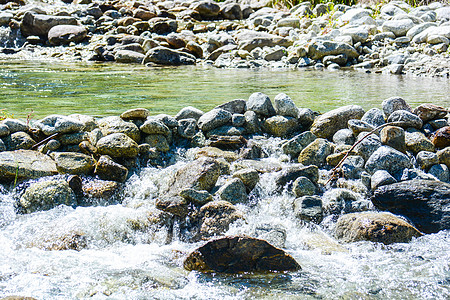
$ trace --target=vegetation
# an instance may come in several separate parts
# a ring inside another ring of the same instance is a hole
[[[309,2],[314,6],[321,3],[325,3],[332,2],[333,4],[337,4],[354,5],[359,3],[361,4],[374,5],[385,4],[394,0],[311,0],[307,2]],[[305,1],[301,0],[271,0],[271,6],[291,8]],[[437,2],[448,3],[448,0],[403,0],[407,3],[414,7],[423,5],[427,5],[433,2]]]
[[[14,118],[14,115],[9,113],[4,109],[0,109],[0,121],[1,121],[7,118]]]

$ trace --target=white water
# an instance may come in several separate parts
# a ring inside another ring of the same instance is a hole
[[[275,243],[284,243],[284,249],[295,257],[302,267],[300,272],[282,274],[254,275],[248,274],[234,275],[204,274],[184,271],[182,263],[187,254],[201,243],[191,244],[180,241],[176,226],[173,240],[166,245],[169,236],[168,227],[155,225],[148,221],[150,216],[155,215],[154,200],[166,179],[186,162],[182,160],[167,169],[146,168],[127,182],[123,204],[100,207],[81,207],[73,208],[62,206],[47,211],[24,215],[16,215],[14,208],[14,194],[3,189],[0,204],[0,297],[11,295],[31,296],[39,299],[289,299],[450,299],[450,231],[444,231],[415,239],[407,244],[384,245],[368,242],[341,244],[332,237],[331,230],[334,224],[332,218],[325,219],[320,226],[305,225],[294,217],[292,210],[292,197],[285,193],[280,195],[273,193],[273,174],[264,174],[248,205],[237,205],[245,214],[245,221],[239,221],[232,225],[228,234],[245,234],[253,236],[262,232],[260,228],[278,228],[274,235],[265,237]],[[79,234],[84,236],[87,247],[81,251],[69,250],[44,250],[54,247],[63,237]],[[266,150],[272,155],[269,159],[280,160],[275,138],[266,145]],[[282,238],[285,229],[286,241]]]

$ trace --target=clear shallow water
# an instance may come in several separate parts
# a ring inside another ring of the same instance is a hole
[[[48,211],[18,216],[13,207],[15,193],[2,190],[0,204],[0,296],[15,295],[33,296],[38,299],[394,299],[450,299],[450,231],[443,231],[415,239],[409,243],[394,244],[388,246],[367,242],[340,244],[331,234],[334,223],[330,218],[320,226],[306,226],[294,217],[292,206],[293,197],[286,194],[273,194],[275,175],[271,173],[264,174],[256,188],[256,197],[248,205],[240,204],[238,208],[245,212],[245,221],[239,221],[232,225],[227,234],[246,234],[254,237],[256,228],[268,225],[283,229],[287,232],[283,248],[294,257],[303,268],[298,272],[259,275],[245,274],[235,275],[203,274],[185,271],[182,267],[183,258],[201,243],[191,244],[182,241],[183,234],[174,227],[174,237],[168,244],[169,228],[149,224],[149,218],[155,211],[154,204],[159,188],[167,183],[167,178],[192,158],[188,154],[175,165],[165,169],[146,168],[129,180],[125,189],[123,204],[103,207],[81,207],[73,208],[61,206]],[[49,251],[44,249],[57,245],[60,238],[81,233],[85,238],[86,248],[80,251],[71,250]],[[270,160],[278,160],[277,139],[270,139],[264,147],[272,154]]]
[[[450,107],[450,85],[448,79],[421,78],[359,73],[347,71],[331,72],[296,70],[221,70],[213,68],[193,67],[165,68],[149,68],[137,65],[35,62],[0,60],[0,108],[20,118],[25,118],[32,109],[36,119],[54,113],[64,114],[79,113],[95,116],[118,115],[127,109],[141,107],[149,109],[152,114],[164,113],[175,114],[183,107],[190,105],[206,111],[227,101],[240,98],[245,100],[254,92],[264,92],[272,98],[282,92],[290,96],[299,107],[304,107],[323,112],[348,104],[358,104],[365,108],[380,107],[383,100],[393,96],[401,96],[413,106],[423,103],[432,103],[446,107]]]

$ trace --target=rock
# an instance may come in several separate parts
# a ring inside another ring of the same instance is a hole
[[[8,136],[10,134],[10,130],[8,126],[4,124],[0,124],[0,138],[3,137]]]
[[[374,193],[372,200],[373,204],[379,209],[385,211],[404,216],[410,220],[419,230],[425,233],[435,233],[441,230],[446,230],[450,229],[450,184],[439,181],[421,180],[410,180],[380,187]]]
[[[196,108],[191,106],[186,106],[188,107],[185,107],[178,112],[175,117],[176,120],[189,119],[194,119],[197,121],[204,113],[204,112]]]
[[[363,212],[359,213],[346,214],[340,217],[336,225],[335,234],[337,238],[347,242],[368,241],[386,244],[409,242],[413,237],[419,237],[423,235],[413,226],[402,219],[386,212]]]
[[[125,167],[115,162],[107,155],[102,155],[98,160],[97,164],[95,166],[95,175],[99,176],[100,179],[121,182],[125,182],[127,178],[128,174],[128,169]]]
[[[401,152],[390,147],[386,146],[382,146],[375,151],[369,158],[366,163],[365,168],[368,172],[373,173],[378,170],[385,170],[394,176],[400,173],[406,168],[411,168],[412,164],[407,156]]]
[[[450,146],[450,126],[446,126],[439,129],[434,133],[432,138],[432,142],[436,148],[444,148]]]
[[[72,118],[67,117],[62,115],[50,115],[41,120],[37,121],[34,126],[42,131],[45,135],[49,136],[56,133],[65,133],[76,132],[80,131],[84,129],[84,125],[80,122]]]
[[[29,128],[27,124],[24,122],[20,120],[16,119],[6,118],[1,123],[2,125],[6,125],[8,127],[9,131],[10,134],[21,131],[26,132],[27,132]]]
[[[191,65],[195,64],[196,60],[195,56],[187,53],[175,50],[170,49],[165,47],[160,46],[151,49],[147,52],[145,57],[143,61],[144,64],[151,63],[159,64],[164,65]]]
[[[241,180],[247,189],[248,193],[249,192],[254,189],[254,188],[259,181],[260,179],[259,173],[254,169],[250,168],[245,168],[234,172],[232,176]]]
[[[131,109],[124,112],[119,117],[125,120],[136,120],[145,119],[150,115],[150,111],[148,109],[142,108],[138,108],[134,109]]]
[[[171,132],[169,128],[162,122],[154,119],[149,119],[145,121],[145,122],[140,128],[141,131],[147,134],[153,134],[160,135],[169,136]]]
[[[332,153],[333,149],[331,145],[326,139],[318,138],[301,151],[298,158],[298,162],[304,165],[315,165],[320,166],[324,164],[326,160],[326,157]]]
[[[435,164],[429,169],[428,174],[432,175],[433,176],[437,179],[444,182],[449,182],[450,180],[450,175],[449,168],[444,164]]]
[[[246,188],[244,184],[241,179],[237,178],[233,178],[229,180],[217,191],[217,194],[221,200],[227,201],[233,204],[237,204],[246,202],[247,201],[247,197]]]
[[[222,109],[227,111],[231,113],[232,114],[244,114],[246,109],[246,101],[242,99],[236,99],[217,106],[216,105],[215,109]]]
[[[353,43],[359,43],[357,42],[364,43],[368,40],[369,35],[369,31],[366,28],[358,26],[359,27],[347,28],[342,30],[341,35],[343,36],[347,35],[352,37]]]
[[[94,168],[95,161],[92,157],[81,153],[71,152],[54,152],[50,155],[56,161],[56,167],[59,173],[64,174],[82,174],[87,175],[91,174]]]
[[[77,19],[73,17],[65,16],[58,16],[38,14],[28,11],[23,17],[20,27],[22,33],[25,37],[30,36],[38,36],[47,38],[49,30],[53,27],[59,25],[77,25]]]
[[[10,151],[0,152],[0,177],[4,180],[13,180],[17,177],[18,180],[27,179],[38,178],[46,176],[56,175],[58,173],[55,162],[48,156],[36,151],[26,150],[18,150],[16,151]]]
[[[214,135],[209,137],[207,144],[209,146],[215,147],[226,150],[237,150],[242,148],[246,146],[248,141],[242,136],[220,136]]]
[[[395,183],[398,181],[393,177],[385,170],[378,170],[372,175],[371,180],[371,189],[374,190],[381,186],[390,184]]]
[[[439,159],[437,154],[433,152],[427,151],[421,151],[417,154],[416,159],[417,163],[420,168],[424,170],[428,170],[432,165],[439,164]]]
[[[288,190],[291,189],[290,185],[299,177],[305,177],[309,179],[312,183],[316,184],[319,179],[319,174],[318,167],[314,165],[309,166],[297,165],[292,165],[282,170],[277,176],[275,180],[278,189],[287,188]]]
[[[213,197],[212,196],[209,192],[203,190],[201,191],[189,188],[183,190],[178,194],[188,202],[192,203],[195,205],[203,205],[211,201],[213,201]]]
[[[230,151],[225,151],[215,147],[202,147],[196,151],[195,156],[196,159],[202,157],[208,157],[216,159],[218,158],[222,158],[231,163],[232,162],[237,160],[238,159],[238,155],[234,152]]]
[[[98,121],[99,128],[104,137],[110,134],[117,133],[122,133],[126,135],[136,142],[140,142],[140,132],[138,127],[134,123],[125,121],[119,117],[114,116],[103,118]]]
[[[108,155],[112,157],[136,157],[139,152],[138,144],[129,137],[123,133],[112,133],[102,138],[98,141],[96,146],[98,150],[98,153],[104,155]]]
[[[439,163],[447,165],[448,168],[450,165],[450,147],[446,147],[446,148],[440,150],[436,152],[438,156],[439,159]]]
[[[336,188],[338,189],[333,189],[325,192],[322,197],[322,204],[324,212],[328,214],[337,214],[353,212],[359,210],[357,206],[358,200],[356,193],[347,189],[341,188]]]
[[[291,134],[299,129],[299,125],[296,118],[278,115],[265,119],[262,126],[265,131],[270,134],[277,137],[285,137],[290,134]]]
[[[437,26],[437,24],[432,22],[426,22],[428,23],[423,23],[416,25],[409,30],[408,31],[406,35],[406,36],[412,40],[415,36],[419,34],[428,28]]]
[[[189,118],[191,119],[183,119],[178,122],[179,126],[178,124],[177,132],[181,137],[189,139],[193,138],[197,133],[198,131],[197,125],[197,121],[195,119]]]
[[[334,143],[338,144],[339,145],[353,145],[355,141],[355,137],[352,130],[346,128],[338,130],[335,134],[334,134],[332,139]]]
[[[243,13],[241,9],[241,6],[237,3],[230,3],[222,6],[219,13],[224,19],[235,20],[239,20],[243,19]]]
[[[356,153],[362,157],[366,162],[372,154],[382,145],[380,139],[377,135],[373,134],[370,135],[365,138],[364,137],[368,134],[366,133],[361,133],[356,139],[359,143],[354,149]]]
[[[14,17],[15,16],[11,13],[7,12],[0,12],[0,26],[7,26]]]
[[[156,17],[157,18],[153,18],[148,22],[149,26],[149,31],[157,34],[162,35],[177,31],[178,25],[177,21],[175,20],[170,19],[166,18]]]
[[[246,107],[247,111],[253,111],[257,114],[264,116],[270,116],[268,117],[275,115],[275,110],[272,105],[270,98],[266,95],[262,93],[258,92],[257,93],[253,93],[249,98],[246,104]]]
[[[427,103],[429,104],[424,104],[420,105],[414,109],[413,113],[418,116],[425,123],[432,120],[437,119],[443,118],[447,115],[448,111],[448,110],[443,107]]]
[[[348,44],[342,42],[326,41],[316,40],[309,45],[308,50],[308,56],[313,59],[321,59],[326,56],[333,55],[338,55],[343,54],[351,58],[355,58],[359,56],[357,50]]]
[[[83,194],[87,197],[87,201],[86,205],[98,204],[95,202],[100,201],[100,203],[104,205],[109,204],[114,204],[120,201],[120,194],[122,186],[118,183],[114,181],[109,181],[94,179],[83,183],[82,190]]]
[[[166,114],[160,114],[153,117],[153,118],[161,122],[168,127],[172,129],[178,126],[179,126],[179,124],[178,120],[173,117]]]
[[[82,142],[87,140],[88,138],[88,134],[85,132],[77,132],[75,133],[63,134],[58,137],[57,139],[60,143],[62,145],[76,145],[81,143]]]
[[[387,122],[394,122],[399,123],[395,125],[405,128],[409,128],[410,127],[420,129],[422,128],[423,124],[422,120],[416,115],[412,113],[405,110],[396,110],[391,114],[387,120]]]
[[[51,45],[67,45],[71,43],[71,42],[78,43],[85,39],[87,35],[87,31],[84,26],[72,25],[57,25],[53,27],[48,31],[48,39]]]
[[[406,151],[405,132],[403,128],[395,126],[385,126],[380,132],[380,139],[382,144],[385,145],[389,146],[399,151],[404,152]]]
[[[150,135],[149,135],[144,138],[144,142],[150,145],[150,147],[155,148],[156,148],[157,151],[166,152],[170,150],[170,146],[167,138],[163,135],[156,134],[152,134]]]
[[[263,55],[263,59],[267,61],[279,61],[285,56],[287,56],[287,52],[285,49],[281,48],[276,49],[276,48],[274,49],[272,51],[272,49],[267,52],[267,53]]]
[[[294,206],[294,213],[297,218],[310,222],[318,224],[322,221],[323,217],[322,200],[317,196],[304,196],[295,199],[293,204]]]
[[[15,132],[8,136],[3,139],[6,150],[11,151],[23,149],[24,150],[28,150],[32,148],[36,143],[31,137],[31,136],[24,132]]]
[[[183,264],[184,268],[189,271],[194,270],[202,272],[237,273],[243,272],[286,271],[297,271],[301,269],[297,262],[291,256],[280,249],[274,247],[265,241],[258,239],[242,236],[235,236],[233,237],[226,237],[210,241],[206,244],[195,250],[186,258]]]
[[[298,109],[296,106],[294,102],[290,97],[283,93],[281,93],[274,97],[274,105],[275,111],[277,115],[286,116],[296,118],[298,117]]]
[[[407,104],[405,100],[399,97],[390,97],[392,98],[385,99],[382,103],[382,109],[386,119],[395,111],[400,110],[406,110],[404,111],[412,112],[412,108]]]
[[[244,113],[245,123],[244,127],[247,134],[251,134],[256,133],[261,131],[261,126],[260,121],[257,115],[254,111],[247,111]]]
[[[192,9],[198,13],[200,15],[202,19],[210,19],[218,16],[218,15],[220,11],[220,6],[213,1],[206,0],[208,1],[202,1],[195,3],[192,7]]]
[[[348,121],[348,128],[352,131],[355,136],[359,135],[362,132],[369,132],[375,129],[373,126],[363,121],[355,119],[352,119]]]
[[[202,131],[206,132],[224,125],[231,121],[232,115],[231,113],[225,110],[221,109],[214,109],[204,114],[199,118],[198,122],[198,126]]]
[[[156,199],[155,206],[158,209],[165,212],[170,213],[174,215],[179,217],[184,218],[188,215],[188,205],[186,200],[180,196],[173,196],[167,197],[165,196],[160,198]]]
[[[332,110],[316,118],[313,123],[310,130],[314,134],[318,137],[329,139],[340,129],[347,127],[347,124],[350,119],[360,119],[364,115],[364,111],[362,107],[355,105],[349,105]]]
[[[396,37],[405,36],[409,29],[410,30],[415,25],[413,21],[410,19],[401,19],[399,20],[391,20],[385,21],[381,27],[382,31],[386,32],[386,31],[394,33]]]
[[[283,143],[281,146],[282,149],[285,154],[291,155],[291,157],[297,157],[301,151],[311,143],[317,138],[312,132],[308,131],[307,131],[298,135]]]
[[[257,226],[254,231],[254,232],[251,233],[254,237],[265,240],[276,247],[280,247],[284,248],[285,247],[286,239],[287,236],[286,231],[282,226],[267,224],[264,224]]]
[[[434,144],[421,132],[418,131],[414,132],[406,132],[406,135],[405,140],[407,149],[415,154],[419,153],[421,151],[429,151],[434,152]]]
[[[68,117],[76,120],[82,123],[84,127],[83,130],[84,131],[90,132],[91,131],[98,127],[97,123],[94,117],[86,115],[78,114],[72,114],[68,116]]]
[[[316,190],[316,186],[307,177],[301,176],[296,179],[295,180],[293,184],[293,192],[296,197],[311,196],[315,194]]]
[[[239,43],[239,49],[244,50],[250,52],[256,48],[260,48],[269,47],[271,48],[276,46],[287,47],[291,46],[293,43],[290,39],[284,38],[280,36],[267,33],[263,32],[259,32],[248,30],[242,30],[238,35],[237,33],[236,38]]]
[[[30,213],[38,211],[49,210],[57,206],[62,204],[70,206],[75,206],[76,204],[75,195],[67,182],[62,180],[51,180],[49,181],[37,182],[28,187],[25,192],[21,197],[19,201],[20,206],[24,211],[26,213]]]
[[[145,55],[136,51],[128,50],[118,50],[115,55],[114,58],[117,63],[133,63],[140,64],[144,61],[145,57]]]
[[[211,201],[201,207],[199,213],[201,225],[200,224],[199,236],[202,240],[213,236],[222,234],[228,230],[230,225],[235,221],[243,218],[242,212],[238,210],[235,206],[230,203],[226,201]]]
[[[241,136],[245,133],[245,128],[241,127],[236,127],[228,125],[224,125],[219,127],[218,127],[207,132],[206,135],[207,138],[211,138],[213,136]]]

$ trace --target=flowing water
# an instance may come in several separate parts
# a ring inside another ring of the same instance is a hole
[[[202,243],[187,243],[182,229],[176,224],[169,226],[151,221],[156,212],[154,205],[159,190],[170,176],[192,158],[188,152],[172,152],[173,165],[164,169],[145,167],[128,180],[120,204],[75,208],[60,206],[51,210],[24,215],[16,213],[15,203],[26,185],[0,187],[0,297],[11,295],[33,296],[37,299],[316,299],[450,299],[450,234],[448,230],[414,239],[409,243],[400,243],[387,246],[369,242],[341,244],[331,235],[336,219],[328,217],[318,226],[307,225],[296,219],[292,207],[293,195],[273,193],[275,173],[263,174],[247,204],[239,204],[238,208],[245,212],[245,221],[236,221],[226,234],[244,234],[256,236],[268,229],[275,229],[275,236],[266,238],[289,253],[302,265],[302,271],[286,273],[225,275],[188,272],[182,268],[183,258]],[[340,72],[221,70],[194,68],[173,68],[150,69],[137,66],[8,62],[2,61],[0,103],[7,112],[23,118],[31,108],[38,118],[53,113],[84,113],[98,116],[119,114],[130,107],[146,107],[155,114],[162,112],[174,114],[182,107],[192,105],[206,111],[216,105],[235,98],[246,98],[253,92],[260,91],[272,96],[284,91],[300,106],[322,111],[348,104],[359,104],[365,108],[378,107],[383,99],[396,95],[403,97],[414,106],[425,101],[450,107],[448,81]],[[268,139],[263,146],[270,155],[266,160],[284,163],[279,150],[279,139]],[[50,250],[61,248],[67,239],[72,239],[82,246],[79,250]]]

